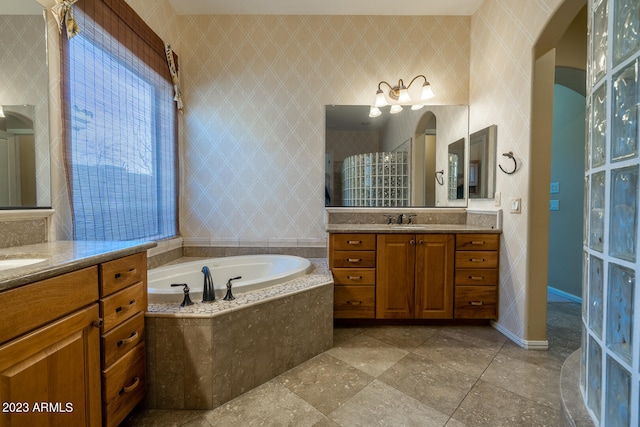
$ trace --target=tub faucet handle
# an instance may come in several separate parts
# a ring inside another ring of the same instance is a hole
[[[232,285],[231,281],[233,280],[237,280],[243,278],[240,276],[236,276],[238,277],[230,278],[228,281],[226,285],[227,287],[227,292],[223,300],[227,301],[234,300],[235,298],[232,294],[232,289],[231,291]]]
[[[184,296],[183,302],[179,305],[182,307],[191,305],[195,304],[191,301],[189,294],[190,289],[186,283],[182,284],[172,284],[169,286],[174,287],[183,286]]]

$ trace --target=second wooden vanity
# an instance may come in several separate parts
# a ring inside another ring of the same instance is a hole
[[[499,234],[495,232],[467,232],[439,230],[435,232],[406,233],[403,228],[388,227],[375,231],[354,233],[329,232],[329,265],[334,277],[334,319],[498,319],[498,284]]]

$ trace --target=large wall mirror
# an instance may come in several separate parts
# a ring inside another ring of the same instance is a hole
[[[400,113],[391,114],[387,111],[377,117],[369,117],[370,106],[356,105],[326,105],[325,148],[325,205],[351,207],[387,207],[400,206],[413,207],[466,206],[466,198],[448,200],[448,146],[455,141],[468,141],[468,105],[427,106],[415,111],[406,106]],[[460,167],[463,175],[467,165]]]
[[[0,0],[0,73],[0,146],[0,209],[42,208],[51,206],[50,159],[48,98],[48,67],[46,57],[46,25],[43,14],[43,8],[36,0]]]

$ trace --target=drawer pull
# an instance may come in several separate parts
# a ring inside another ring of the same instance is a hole
[[[474,280],[479,281],[484,280],[484,276],[469,276],[467,277],[471,280]]]
[[[486,260],[482,258],[470,258],[469,261],[472,262],[483,262]]]
[[[481,306],[483,305],[483,301],[470,301],[469,304],[473,306]]]
[[[358,245],[362,243],[362,241],[356,240],[349,240],[347,243],[350,245]]]
[[[354,305],[360,305],[364,302],[362,301],[354,301],[348,300],[350,301],[346,301],[347,304]]]
[[[124,312],[128,310],[136,304],[136,300],[130,300],[129,305],[127,306],[122,307],[122,306],[116,308],[115,311],[117,313]]]
[[[125,386],[120,390],[119,394],[122,394],[127,393],[132,391],[139,385],[140,381],[139,377],[137,375],[133,380],[131,384],[129,386]]]
[[[361,261],[361,259],[359,258],[348,258],[347,261],[351,263],[356,263]]]
[[[485,243],[485,241],[471,241],[470,244],[473,245],[484,245]]]
[[[133,331],[135,332],[132,332],[129,338],[119,340],[117,343],[117,345],[118,347],[124,344],[128,344],[134,341],[138,338],[139,333],[137,331]]]
[[[114,276],[115,279],[118,279],[124,276],[123,275],[122,273],[116,273]],[[134,268],[130,268],[127,273],[124,273],[125,277],[127,274],[128,273],[135,273],[136,269]]]
[[[347,279],[352,280],[362,280],[363,276],[347,276]]]

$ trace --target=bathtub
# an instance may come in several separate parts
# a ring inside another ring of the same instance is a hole
[[[201,269],[205,266],[209,267],[214,284],[216,299],[222,299],[226,292],[226,283],[231,278],[241,276],[241,279],[234,280],[232,290],[235,295],[284,283],[306,274],[312,268],[309,260],[304,258],[286,255],[247,255],[197,260],[153,269],[148,271],[148,303],[181,303],[184,294],[182,287],[171,287],[171,284],[181,284],[185,283],[189,286],[191,300],[199,303],[202,299],[204,276]]]

